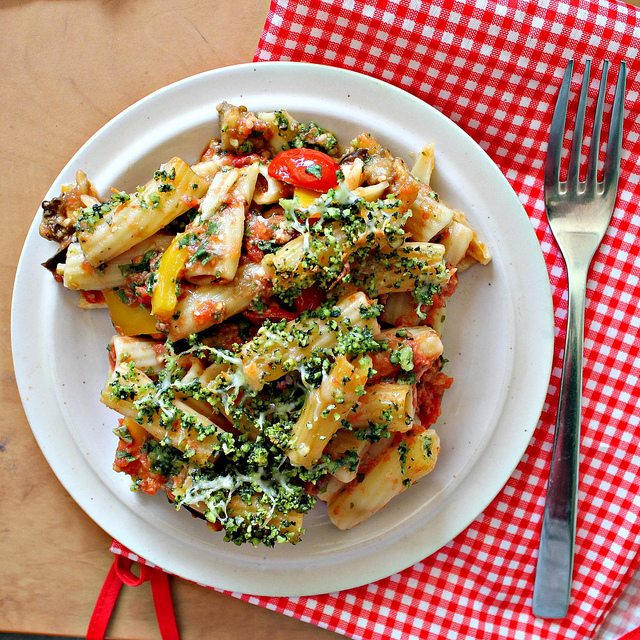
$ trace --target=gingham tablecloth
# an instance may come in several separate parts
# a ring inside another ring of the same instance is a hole
[[[547,400],[531,443],[507,485],[471,526],[438,552],[398,574],[360,588],[313,597],[279,598],[232,595],[358,639],[423,638],[541,639],[591,638],[631,577],[637,565],[640,536],[640,438],[638,330],[640,326],[639,112],[637,61],[640,38],[640,11],[618,2],[478,0],[474,1],[361,0],[273,0],[255,59],[304,61],[348,68],[389,82],[425,100],[460,126],[486,150],[510,182],[529,215],[546,259],[553,292],[556,330],[555,359]],[[618,202],[609,231],[593,263],[589,281],[586,318],[582,449],[573,598],[567,618],[558,622],[533,618],[531,607],[538,544],[551,455],[567,313],[567,282],[563,262],[546,222],[543,201],[543,172],[549,124],[566,60],[574,58],[581,73],[586,56],[595,60],[591,91],[596,93],[601,59],[610,58],[613,78],[620,59],[629,63],[625,135]]]

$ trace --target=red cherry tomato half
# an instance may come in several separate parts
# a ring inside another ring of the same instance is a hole
[[[303,187],[323,193],[338,186],[337,172],[340,166],[331,156],[313,149],[301,148],[286,150],[276,155],[268,166],[268,173],[272,177],[294,186]]]
[[[268,305],[265,309],[258,311],[246,310],[241,313],[251,322],[255,324],[262,325],[265,319],[269,319],[278,321],[283,319],[287,321],[294,320],[300,315],[300,311],[293,312],[282,308],[274,299],[270,299],[264,302]]]
[[[312,287],[302,291],[300,295],[295,299],[294,304],[297,311],[302,312],[308,310],[314,310],[320,306],[326,299],[326,293],[324,292],[314,285]]]

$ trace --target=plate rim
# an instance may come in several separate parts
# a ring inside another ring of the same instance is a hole
[[[60,463],[55,458],[49,438],[31,422],[37,417],[26,399],[29,393],[28,384],[18,344],[24,336],[24,328],[18,317],[23,291],[17,284],[34,265],[28,263],[27,249],[39,221],[40,210],[37,211],[27,234],[16,271],[11,303],[11,346],[16,380],[24,409],[32,431],[45,458],[63,486],[81,508],[102,528],[136,554],[173,573],[207,586],[250,595],[281,596],[314,595],[356,587],[386,577],[413,565],[444,546],[447,542],[428,552],[418,550],[412,555],[408,555],[390,571],[388,562],[382,569],[370,570],[356,579],[351,575],[344,577],[334,576],[330,585],[326,580],[316,581],[313,586],[294,583],[285,592],[279,587],[274,590],[273,585],[263,584],[255,589],[240,578],[230,579],[223,585],[214,585],[201,580],[191,569],[185,573],[172,559],[158,552],[152,540],[149,544],[132,542],[128,537],[124,542],[121,535],[116,536],[110,523],[105,524],[102,507],[79,499],[72,480],[60,468]],[[110,120],[88,139],[65,165],[47,192],[47,197],[57,189],[64,176],[77,165],[77,157],[123,120],[166,92],[179,90],[183,85],[196,81],[205,81],[225,74],[240,75],[257,71],[268,73],[273,69],[295,68],[301,71],[333,77],[341,77],[373,84],[383,91],[390,91],[401,99],[414,101],[431,112],[431,116],[435,117],[455,128],[475,150],[484,156],[486,167],[511,193],[513,202],[529,226],[523,232],[535,256],[536,268],[539,274],[544,273],[544,283],[539,283],[542,306],[547,323],[545,339],[546,357],[536,365],[544,382],[538,380],[537,398],[528,414],[539,416],[546,398],[553,360],[553,311],[551,287],[543,254],[530,220],[516,193],[498,167],[483,149],[458,125],[432,106],[400,88],[370,76],[349,70],[317,64],[296,62],[257,62],[219,68],[184,78],[159,89],[137,101]],[[456,512],[465,510],[459,499],[454,499],[446,509],[456,513],[460,524],[451,539],[465,529],[479,516],[505,485],[524,454],[538,422],[537,417],[535,423],[530,425],[530,435],[519,437],[519,454],[506,474],[506,467],[491,484],[491,489],[484,492],[483,497],[475,496],[482,509],[464,517]],[[136,526],[136,518],[127,517],[126,526]],[[418,532],[411,532],[408,536],[420,543]],[[482,462],[477,460],[470,467],[475,468]],[[89,472],[94,471],[85,459]]]

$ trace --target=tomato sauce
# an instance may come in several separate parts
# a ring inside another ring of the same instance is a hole
[[[168,482],[168,478],[151,471],[148,456],[142,452],[142,443],[128,443],[121,439],[119,441],[113,466],[114,470],[125,473],[138,482],[137,485],[140,490],[152,496]]]
[[[426,428],[431,425],[435,424],[441,413],[441,403],[444,392],[453,384],[453,379],[440,371],[436,371],[425,380],[421,381],[417,386],[417,415],[423,427]]]

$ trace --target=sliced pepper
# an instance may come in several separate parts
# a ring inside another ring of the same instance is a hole
[[[321,194],[321,193],[305,187],[296,186],[294,192],[294,197],[297,197],[299,201],[299,207],[306,208],[312,205],[315,201]]]
[[[135,421],[129,418],[124,417],[122,423],[127,429],[133,441],[132,445],[133,444],[137,446],[142,446],[146,440],[148,433],[142,426]]]
[[[104,290],[103,294],[108,307],[112,322],[119,334],[128,336],[147,335],[157,334],[156,321],[149,310],[140,306],[130,306],[124,303],[114,290]]]
[[[180,244],[185,232],[175,237],[165,251],[160,259],[157,276],[152,295],[152,314],[162,321],[168,321],[174,313],[177,305],[177,284],[180,276],[190,255],[187,246]]]

